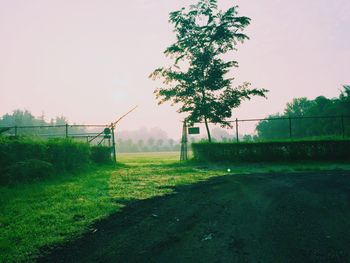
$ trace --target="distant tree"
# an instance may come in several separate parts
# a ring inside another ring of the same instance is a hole
[[[340,105],[340,111],[342,115],[346,116],[350,116],[350,85],[344,85],[343,88],[344,89],[341,93],[339,97]]]
[[[147,141],[148,147],[149,145],[152,149],[154,146],[155,141],[153,137],[152,137],[148,139]]]
[[[231,135],[225,130],[221,128],[217,127],[212,130],[212,138],[218,141],[221,141],[225,139],[229,139],[233,136]]]
[[[165,50],[164,54],[174,60],[173,65],[167,68],[162,67],[157,69],[149,76],[153,79],[162,78],[164,86],[155,90],[156,97],[160,104],[171,100],[173,104],[182,103],[178,113],[188,113],[187,121],[191,123],[204,121],[209,141],[211,141],[211,134],[208,126],[209,122],[223,126],[232,126],[226,120],[232,116],[232,109],[238,107],[243,100],[249,100],[253,95],[264,96],[267,90],[263,89],[250,89],[250,84],[246,82],[236,88],[232,87],[233,77],[226,77],[231,68],[239,66],[237,61],[225,61],[223,55],[230,51],[236,50],[237,43],[249,38],[241,32],[250,24],[250,18],[237,15],[238,6],[233,6],[224,12],[218,11],[217,0],[201,0],[195,5],[191,5],[189,9],[183,8],[170,14],[169,22],[174,25],[177,41]]]
[[[39,116],[38,120],[41,126],[42,125],[46,125],[45,116],[44,112],[41,112],[43,113]]]
[[[344,125],[345,133],[350,133],[350,106],[350,86],[345,85],[338,98],[327,98],[323,96],[318,96],[313,100],[309,100],[306,98],[297,98],[287,104],[283,114],[277,114],[269,116],[271,118],[306,117],[330,117],[328,118],[314,118],[300,119],[296,118],[292,120],[292,135],[299,138],[306,137],[340,135],[342,132],[342,126]],[[270,139],[285,138],[289,136],[289,125],[288,120],[265,120],[260,122],[256,127],[257,132],[260,139]],[[343,114],[343,119],[338,118]]]
[[[173,151],[174,149],[175,140],[171,138],[167,140],[167,144],[168,144],[169,151]]]
[[[163,139],[159,139],[156,141],[156,145],[159,147],[162,147],[164,143],[164,140]]]
[[[315,103],[314,101],[311,101],[304,97],[300,98],[296,98],[291,102],[287,103],[284,113],[287,116],[292,116],[290,117],[297,116],[303,116],[308,113]]]
[[[169,140],[168,138],[168,143],[171,148],[173,147],[175,142],[174,139],[170,138]]]
[[[270,115],[269,114],[268,119],[277,119],[275,120],[266,120],[260,121],[256,127],[256,130],[260,139],[277,139],[288,138],[289,134],[289,131],[288,120],[277,120],[280,118],[286,117],[283,115],[278,113],[276,114]]]
[[[56,117],[54,122],[56,126],[57,125],[64,125],[68,123],[68,121],[66,117],[62,116],[58,117]]]
[[[343,85],[343,91],[341,91],[341,93],[339,97],[340,100],[342,101],[346,100],[344,101],[350,101],[350,85]]]
[[[140,141],[139,139],[137,143],[139,150],[139,151],[143,151],[144,146],[144,142],[141,138]]]
[[[67,118],[63,116],[57,117],[55,119],[51,119],[49,123],[45,121],[45,117],[43,113],[40,117],[36,117],[27,110],[16,109],[10,114],[6,114],[0,117],[0,127],[25,126],[34,126],[57,125],[63,125],[68,123]],[[64,128],[59,129],[57,128],[47,127],[49,128],[35,128],[21,129],[19,134],[32,135],[56,134],[64,134]],[[85,133],[85,128],[70,127],[69,130],[70,133]]]
[[[117,148],[119,152],[125,152],[125,148],[126,148],[124,144],[124,140],[120,138],[117,140],[116,146],[117,144]]]
[[[7,114],[3,115],[0,121],[0,125],[3,126],[28,126],[37,125],[39,121],[27,110],[25,110],[15,109],[12,114]]]

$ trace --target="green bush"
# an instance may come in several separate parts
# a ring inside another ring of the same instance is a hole
[[[47,146],[44,142],[40,141],[35,141],[25,138],[16,138],[18,139],[10,138],[0,138],[0,169],[13,164],[19,161],[22,161],[30,159],[46,160]]]
[[[96,163],[101,164],[106,163],[110,163],[112,162],[111,155],[111,148],[103,146],[92,146],[91,149],[91,160]]]
[[[8,166],[4,169],[0,178],[0,184],[13,184],[19,182],[28,182],[38,180],[46,177],[53,174],[54,169],[52,164],[48,162],[40,160],[32,159],[27,159],[29,160],[20,161]]]
[[[191,144],[195,160],[206,161],[231,161],[235,162],[240,161],[256,162],[267,161],[300,161],[304,160],[327,161],[350,161],[350,140],[340,140],[314,141],[291,141],[244,143],[197,143]]]
[[[111,162],[110,148],[101,146],[97,147],[91,147],[85,143],[75,142],[69,139],[54,139],[46,141],[27,138],[23,137],[17,138],[8,138],[0,137],[0,183],[4,184],[22,181],[29,181],[38,179],[50,174],[54,171],[58,172],[65,171],[73,171],[83,167],[93,162],[98,164]]]
[[[64,170],[71,171],[84,166],[85,165],[90,162],[90,148],[88,144],[84,143],[78,143],[68,139],[55,139],[47,141],[47,156],[46,160],[52,163],[57,170]]]

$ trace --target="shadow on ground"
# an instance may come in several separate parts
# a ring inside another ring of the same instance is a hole
[[[37,262],[318,262],[350,262],[350,186],[350,172],[319,172],[317,173],[235,175],[218,177],[192,185],[174,188],[174,194],[140,201],[126,202],[126,207],[120,212],[95,224],[90,232],[78,239],[50,251]],[[125,200],[116,200],[117,203]]]

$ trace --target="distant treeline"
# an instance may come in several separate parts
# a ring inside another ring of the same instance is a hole
[[[48,125],[55,126],[64,125],[68,123],[67,117],[62,116],[58,116],[54,118],[50,119],[50,121],[46,121],[44,115],[38,116],[40,117],[35,117],[30,111],[26,110],[16,109],[10,114],[7,113],[0,118],[0,127],[11,127],[18,126],[16,127],[31,126],[50,126]],[[18,129],[18,135],[65,135],[65,127],[55,128],[50,127],[51,128],[34,128]],[[69,130],[72,133],[84,133],[85,129],[80,127],[70,127]],[[13,133],[13,129],[11,132]]]
[[[10,114],[7,113],[1,117],[0,118],[0,127],[24,126],[30,126],[51,125],[63,125],[67,123],[68,122],[66,118],[67,117],[62,116],[54,118],[47,122],[44,115],[39,116],[41,117],[36,117],[32,115],[30,111],[26,110],[16,109]]]
[[[179,151],[180,149],[180,144],[174,140],[172,139],[155,139],[151,137],[150,139],[144,140],[141,139],[136,142],[131,139],[124,140],[122,139],[118,139],[117,142],[117,151],[122,152],[158,152]]]
[[[309,117],[319,117],[330,116],[330,118],[316,118],[292,119],[291,124],[293,138],[302,138],[326,136],[342,136],[343,131],[347,137],[350,135],[350,86],[345,85],[338,98],[334,98],[330,99],[323,96],[320,96],[313,100],[310,100],[306,98],[296,98],[291,102],[287,104],[285,109],[282,114],[279,113],[268,116],[268,118]],[[256,128],[257,135],[256,139],[279,139],[288,138],[290,135],[290,124],[288,119],[284,120],[266,120],[259,122]],[[336,118],[332,116],[340,116]]]
[[[168,137],[167,133],[159,128],[148,129],[144,127],[137,130],[120,131],[116,133],[117,140],[116,143],[118,152],[151,152],[174,151],[178,151],[180,148],[179,140],[177,141]],[[67,118],[63,116],[57,117],[48,121],[45,120],[45,116],[36,117],[27,110],[16,109],[12,114],[6,114],[0,117],[0,127],[29,126],[66,125],[68,122]],[[18,135],[59,135],[64,136],[65,132],[65,127],[57,128],[34,128],[18,129]],[[73,127],[69,127],[69,134],[83,134],[87,132],[100,132],[100,130],[95,130]]]

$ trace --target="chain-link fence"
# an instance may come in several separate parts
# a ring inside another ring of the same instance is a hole
[[[112,137],[111,132],[108,125],[72,125],[67,124],[63,125],[54,125],[32,126],[20,126],[4,127],[0,127],[0,134],[3,136],[12,137],[25,136],[34,138],[37,137],[42,139],[55,138],[70,138],[76,140],[76,141],[87,142],[93,145],[100,145],[111,146],[111,141]]]
[[[252,119],[237,119],[229,121],[231,127],[227,127],[223,128],[218,125],[211,124],[210,122],[208,126],[212,141],[225,142],[255,141],[262,140],[273,140],[296,139],[315,139],[350,138],[350,116],[340,116],[332,116],[284,117],[274,118]],[[193,125],[200,130],[199,134],[191,134],[190,129],[188,138],[189,142],[204,140],[208,140],[207,128],[204,123],[197,123]]]

